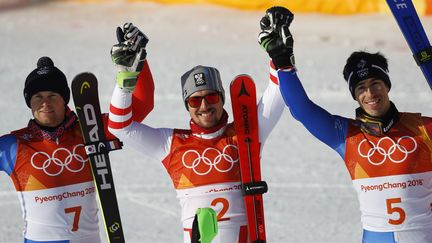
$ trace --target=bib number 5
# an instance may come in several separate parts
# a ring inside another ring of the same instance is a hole
[[[403,223],[406,217],[406,214],[403,208],[397,206],[397,204],[401,203],[401,198],[390,198],[386,200],[387,209],[387,213],[390,215],[395,214],[399,215],[397,219],[391,219],[391,217],[388,221],[389,224],[395,225],[399,225]]]

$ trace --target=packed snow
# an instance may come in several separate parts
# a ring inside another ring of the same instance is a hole
[[[126,22],[132,22],[141,28],[150,39],[148,46],[148,58],[156,85],[155,107],[144,123],[157,127],[188,127],[189,116],[181,100],[180,77],[183,73],[198,64],[213,66],[219,68],[226,89],[234,76],[245,72],[255,78],[259,96],[265,88],[268,78],[268,56],[257,43],[259,23],[264,11],[243,11],[207,5],[163,5],[144,3],[102,3],[96,4],[60,3],[52,1],[21,8],[0,12],[0,80],[1,84],[0,109],[0,133],[5,134],[25,126],[32,115],[25,104],[22,92],[25,78],[36,66],[37,58],[49,55],[70,81],[77,74],[84,71],[93,72],[99,79],[102,110],[107,111],[115,80],[116,70],[110,59],[109,50],[115,42],[115,28]],[[269,185],[269,192],[264,195],[268,242],[313,242],[352,243],[361,241],[361,230],[359,205],[344,164],[338,155],[307,132],[300,123],[294,120],[287,109],[265,145],[262,156],[262,175]],[[390,96],[400,111],[420,112],[432,117],[432,94],[392,16],[383,14],[340,16],[312,14],[297,14],[291,27],[295,40],[295,55],[300,78],[311,99],[332,113],[352,117],[357,104],[351,97],[342,76],[342,69],[348,55],[357,50],[380,51],[388,57],[392,87]],[[111,154],[114,176],[126,239],[128,243],[155,242],[182,242],[182,229],[180,219],[180,207],[169,177],[161,163],[127,147]],[[0,243],[22,242],[23,223],[18,199],[10,179],[4,172],[0,174]],[[432,29],[432,18],[421,17],[426,30]],[[231,113],[230,103],[227,98],[226,110]]]

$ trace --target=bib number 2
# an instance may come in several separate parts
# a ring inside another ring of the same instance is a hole
[[[388,221],[389,224],[395,225],[399,225],[403,223],[406,217],[406,214],[402,207],[398,207],[397,203],[398,204],[402,202],[401,198],[390,198],[386,200],[387,209],[387,213],[390,215],[394,214],[399,216],[398,217],[397,219],[391,219],[391,217]]]
[[[215,206],[214,207],[218,204],[220,204],[222,205],[222,209],[220,211],[217,216],[217,220],[220,221],[226,221],[231,219],[228,217],[224,217],[225,213],[228,211],[229,207],[229,202],[227,199],[223,198],[216,198],[211,202],[211,206]]]

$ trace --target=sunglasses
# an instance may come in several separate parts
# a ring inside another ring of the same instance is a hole
[[[215,92],[216,93],[210,93],[203,96],[197,96],[189,97],[187,100],[188,105],[193,108],[198,108],[201,104],[203,99],[205,99],[206,102],[211,105],[218,103],[220,99],[219,93]]]

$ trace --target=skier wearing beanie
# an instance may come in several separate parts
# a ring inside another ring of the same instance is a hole
[[[38,60],[36,69],[30,73],[25,81],[24,94],[25,102],[32,112],[33,116],[26,127],[0,137],[0,170],[8,174],[13,182],[19,197],[23,213],[24,225],[24,243],[100,243],[98,216],[98,209],[95,186],[89,162],[84,149],[84,144],[77,117],[73,111],[67,105],[70,98],[70,92],[65,74],[57,68],[49,57],[43,57]],[[142,120],[153,107],[153,97],[148,95],[144,98],[140,92],[144,89],[149,90],[153,89],[153,83],[147,64],[144,62],[144,68],[139,79],[139,89],[133,94],[135,103],[139,104],[136,114],[132,119]],[[133,42],[134,38],[129,38],[125,43]],[[110,140],[114,137],[106,132]],[[108,115],[105,114],[105,123]]]
[[[147,155],[151,156],[165,167],[176,191],[181,207],[181,217],[183,229],[183,242],[191,242],[193,224],[195,213],[198,208],[206,208],[211,207],[216,212],[218,221],[218,232],[212,243],[248,243],[246,213],[241,189],[238,153],[237,146],[237,138],[233,124],[229,119],[228,114],[223,107],[226,100],[225,93],[219,71],[213,67],[199,65],[194,67],[181,76],[181,86],[182,102],[190,116],[190,127],[186,129],[156,128],[137,122],[129,122],[128,113],[131,96],[129,92],[117,85],[112,96],[109,118],[109,131],[121,139],[126,147],[130,146]],[[260,141],[262,146],[281,116],[284,106],[276,77],[271,73],[268,86],[257,106],[258,112]]]
[[[269,8],[261,21],[261,32],[259,36],[259,42],[277,66],[282,95],[294,118],[301,122],[314,136],[337,152],[344,161],[359,199],[363,229],[363,242],[374,243],[432,243],[432,118],[423,116],[418,113],[399,112],[388,96],[391,86],[387,61],[383,54],[360,51],[352,53],[347,60],[343,73],[351,94],[358,104],[355,119],[332,115],[309,99],[297,76],[293,55],[293,38],[288,27],[281,19],[292,18],[292,13],[282,7]]]

